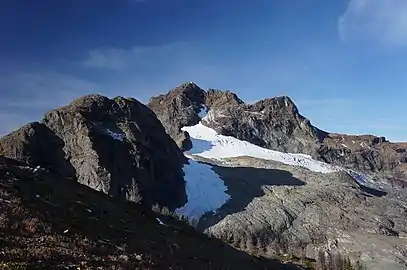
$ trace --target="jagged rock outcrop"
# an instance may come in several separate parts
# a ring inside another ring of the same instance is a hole
[[[164,95],[151,99],[148,105],[156,114],[166,128],[167,133],[174,139],[183,150],[188,150],[191,145],[188,134],[180,129],[184,126],[193,125],[201,120],[204,125],[214,129],[220,134],[232,136],[253,143],[262,147],[285,152],[308,154],[319,160],[345,167],[372,173],[383,173],[389,178],[393,178],[397,181],[406,179],[407,171],[407,144],[397,144],[388,142],[384,137],[378,137],[369,135],[353,136],[342,134],[335,134],[323,131],[312,125],[310,121],[299,113],[298,109],[292,100],[286,96],[271,98],[259,101],[253,104],[246,104],[230,91],[211,90],[205,91],[193,83],[186,83]],[[200,117],[202,110],[206,110],[205,117]]]
[[[77,100],[66,106],[51,111],[47,113],[41,123],[32,123],[0,139],[0,155],[47,168],[53,172],[76,180],[81,183],[115,197],[121,197],[133,200],[140,200],[147,205],[158,204],[165,205],[172,209],[182,206],[186,202],[186,198],[182,167],[186,160],[182,153],[168,135],[154,113],[135,99],[118,97],[111,99],[98,95],[88,95]]]
[[[286,152],[309,153],[315,152],[316,144],[322,140],[324,133],[311,125],[309,120],[300,115],[294,103],[287,97],[278,97],[260,101],[253,104],[225,104],[221,106],[215,106],[210,109],[207,116],[203,121],[205,125],[214,129],[220,134],[233,136],[239,139],[251,142],[262,147]]]
[[[355,136],[338,134],[329,134],[324,140],[318,151],[317,158],[330,163],[348,167],[357,170],[378,173],[384,173],[389,180],[407,180],[407,144],[403,143],[392,143],[388,141],[383,137],[379,137],[368,135]]]
[[[63,141],[51,130],[42,123],[34,122],[26,125],[8,135],[7,135],[0,139],[0,154],[12,159],[35,166],[40,165],[45,168],[64,178],[75,178],[75,171],[71,164],[65,158],[65,154],[62,149],[64,145]]]
[[[199,113],[203,107],[204,97],[205,92],[194,83],[190,82],[191,83],[186,83],[176,88],[167,94],[151,98],[148,107],[154,111],[165,128],[166,131],[173,139],[181,149],[186,150],[190,149],[192,145],[191,144],[188,133],[181,130],[182,127],[197,124],[200,120]]]

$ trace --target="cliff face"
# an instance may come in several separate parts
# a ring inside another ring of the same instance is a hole
[[[77,100],[66,106],[51,111],[47,113],[41,123],[32,123],[0,139],[0,154],[4,156],[34,165],[38,165],[67,178],[74,179],[81,183],[115,197],[121,197],[142,202],[148,205],[158,203],[169,207],[173,209],[183,205],[186,201],[182,167],[186,160],[176,145],[166,133],[160,122],[152,111],[136,100],[119,97],[111,99],[98,95],[88,95]]]
[[[181,130],[182,127],[197,124],[200,120],[199,113],[203,107],[204,97],[205,92],[193,83],[186,83],[174,89],[167,94],[151,98],[148,107],[153,110],[165,128],[166,131],[173,139],[182,150],[188,150],[191,146],[191,142],[187,133]]]

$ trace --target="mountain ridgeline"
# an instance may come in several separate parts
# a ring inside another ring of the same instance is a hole
[[[141,202],[147,205],[161,204],[173,209],[185,205],[186,199],[182,167],[187,161],[172,139],[168,136],[160,122],[152,111],[135,99],[118,97],[111,99],[98,95],[88,95],[74,101],[67,106],[47,112],[41,122],[30,123],[0,139],[0,155],[26,163],[30,165],[45,168],[63,178],[70,179],[112,196]]]
[[[35,263],[45,259],[26,243],[35,237],[57,236],[72,248],[64,248],[62,253],[72,249],[94,257],[94,252],[83,248],[74,233],[83,234],[85,240],[92,236],[91,246],[102,249],[114,257],[124,257],[132,266],[147,263],[145,269],[187,269],[199,266],[203,269],[267,269],[274,261],[260,261],[203,236],[181,222],[169,218],[163,222],[150,211],[157,206],[169,214],[185,207],[192,212],[208,211],[196,221],[196,229],[254,255],[268,258],[289,253],[300,258],[316,258],[315,252],[321,249],[336,249],[357,259],[366,251],[376,269],[402,269],[406,266],[405,239],[407,235],[406,201],[407,171],[407,143],[392,143],[381,137],[366,135],[359,136],[330,133],[313,126],[309,120],[300,114],[294,102],[287,96],[266,99],[247,105],[234,92],[211,89],[206,91],[189,81],[164,94],[153,98],[145,105],[132,98],[116,97],[112,99],[99,95],[88,95],[78,99],[65,106],[47,112],[41,121],[30,123],[0,139],[0,207],[4,214],[0,215],[0,243],[6,243],[7,250],[0,250],[9,263],[17,260],[15,247],[26,247],[34,253]],[[275,157],[289,156],[293,163],[243,154],[228,156],[220,160],[213,156],[194,155],[194,161],[187,159],[183,152],[197,148],[204,148],[203,152],[216,152],[216,143],[221,147],[238,147],[220,135],[232,136],[240,145],[265,148],[282,152],[307,154],[323,163],[301,155],[285,154],[259,148],[264,152],[273,152]],[[228,199],[220,203],[217,209],[208,209],[205,203],[215,198],[214,190]],[[242,268],[236,267],[240,262],[212,254],[213,249],[241,256]],[[386,184],[386,190],[370,189],[364,179],[371,179],[376,188]],[[26,230],[17,226],[27,227],[31,236],[22,238],[14,232]],[[338,170],[311,170],[316,163],[325,168],[340,166]],[[110,237],[111,247],[107,249],[100,244],[105,235]],[[204,140],[206,130],[216,131],[215,139]],[[39,230],[32,224],[52,224],[45,232]],[[140,257],[136,251],[151,255],[151,262]],[[128,245],[131,249],[117,248],[118,243]],[[292,269],[278,263],[277,269]],[[199,134],[192,134],[195,127],[199,127]],[[140,202],[141,207],[125,201]],[[48,242],[41,245],[48,251]],[[57,262],[67,261],[56,256]],[[120,254],[123,250],[130,253]]]
[[[187,132],[181,130],[182,127],[197,124],[202,118],[198,116],[203,109],[207,112],[206,116],[201,120],[204,125],[214,129],[220,134],[234,137],[270,149],[285,152],[308,154],[319,160],[351,169],[372,173],[379,173],[389,178],[405,179],[407,175],[407,143],[391,143],[384,138],[370,135],[353,136],[326,132],[312,125],[310,121],[300,114],[295,104],[290,98],[285,96],[265,99],[252,104],[246,104],[233,93],[229,91],[212,90],[205,91],[192,82],[181,85],[166,94],[151,98],[148,107],[154,111],[168,133],[182,150],[187,150],[192,146]]]

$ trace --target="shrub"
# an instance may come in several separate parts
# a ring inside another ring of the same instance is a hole
[[[142,197],[140,193],[140,189],[138,184],[136,183],[135,179],[132,179],[132,182],[130,186],[127,191],[127,199],[136,203],[141,203],[142,199]]]
[[[352,263],[349,257],[346,257],[337,252],[331,252],[319,251],[317,257],[316,270],[365,270],[366,268],[362,263],[358,261],[355,265],[352,265]]]

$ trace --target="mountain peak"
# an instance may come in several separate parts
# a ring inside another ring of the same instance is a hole
[[[202,90],[195,82],[191,81],[183,83],[172,90],[175,91],[173,90],[178,91],[176,90],[181,91],[198,91]]]
[[[75,179],[80,183],[118,198],[131,198],[135,201],[135,194],[139,197],[144,205],[152,205],[156,203],[175,209],[185,203],[185,195],[182,168],[186,158],[165,131],[162,125],[153,112],[137,100],[118,97],[112,99],[99,95],[87,95],[72,102],[66,106],[55,109],[46,113],[41,123],[30,124],[0,139],[0,155],[45,168],[61,175],[65,178]],[[138,192],[132,192],[131,188],[137,185]],[[167,174],[168,169],[172,171],[172,175]],[[169,188],[162,189],[167,184]]]
[[[293,101],[287,96],[276,97],[260,101],[252,105],[245,104],[235,93],[211,88],[205,91],[191,81],[177,87],[166,94],[151,99],[148,106],[154,111],[163,124],[168,134],[180,145],[191,145],[189,137],[181,128],[197,124],[202,120],[205,125],[214,129],[221,134],[228,135],[276,150],[299,152],[309,148],[308,143],[302,142],[319,140],[316,129],[303,117],[299,113]],[[201,120],[200,112],[205,107],[209,115]],[[268,133],[276,132],[275,136],[264,137],[264,132]],[[266,131],[263,126],[267,126]]]
[[[240,105],[245,103],[234,93],[228,90],[225,91],[216,89],[209,89],[205,94],[205,102],[206,106],[213,107],[219,106],[234,105]]]

